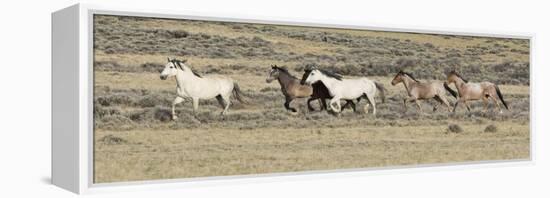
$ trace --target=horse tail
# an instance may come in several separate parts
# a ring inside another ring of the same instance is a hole
[[[384,88],[383,84],[376,82],[374,82],[376,87],[380,92],[380,96],[382,97],[382,103],[385,103],[385,93],[386,89]]]
[[[234,83],[233,93],[235,97],[240,103],[245,104],[246,104],[246,101],[244,101],[241,95],[243,94],[243,93],[240,88],[238,84],[236,83]]]
[[[509,109],[507,102],[505,102],[502,94],[498,86],[496,84],[495,87],[497,94],[499,97],[499,98],[506,108],[508,111]]]
[[[457,98],[457,92],[456,92],[452,89],[450,88],[446,82],[443,83],[445,89],[455,98]]]

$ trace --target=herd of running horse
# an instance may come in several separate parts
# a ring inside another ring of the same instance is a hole
[[[349,106],[356,112],[355,100],[358,104],[362,98],[368,100],[363,110],[367,113],[372,105],[372,114],[376,116],[376,94],[381,97],[382,103],[385,102],[385,89],[382,83],[373,81],[366,77],[352,78],[345,78],[341,75],[312,66],[305,67],[301,80],[295,77],[285,68],[272,65],[269,72],[266,82],[278,81],[285,99],[284,107],[290,111],[294,112],[298,111],[290,106],[291,101],[297,98],[307,98],[307,106],[310,111],[314,111],[310,101],[318,100],[322,110],[329,109],[338,114],[344,109]],[[497,85],[490,82],[473,83],[466,80],[455,71],[448,72],[446,81],[434,81],[425,82],[415,79],[412,74],[400,70],[390,83],[394,86],[400,84],[404,85],[407,95],[403,100],[405,111],[408,103],[414,102],[422,113],[420,100],[436,100],[433,110],[437,111],[438,103],[446,106],[449,112],[455,112],[458,105],[463,103],[469,111],[472,111],[467,101],[482,100],[484,104],[484,111],[488,111],[488,106],[491,99],[502,114],[502,110],[498,99],[507,110],[509,107]],[[175,110],[176,105],[187,100],[191,100],[193,104],[193,113],[197,113],[200,99],[209,99],[216,98],[223,109],[220,115],[225,116],[231,103],[230,98],[233,94],[239,102],[246,103],[241,96],[242,92],[236,82],[229,77],[218,75],[202,76],[194,72],[185,64],[186,60],[168,58],[168,62],[160,75],[161,80],[174,76],[177,84],[176,91],[176,97],[172,103],[172,119],[178,119]],[[457,99],[453,108],[447,99],[447,92]],[[457,92],[448,86],[453,83]],[[339,105],[341,100],[347,103],[343,106]],[[328,107],[325,100],[329,100]]]

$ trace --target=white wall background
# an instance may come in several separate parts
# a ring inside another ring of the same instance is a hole
[[[91,0],[82,2],[121,7],[199,11],[213,13],[245,14],[253,16],[269,16],[350,22],[359,25],[397,25],[487,31],[536,33],[532,74],[535,79],[532,83],[535,94],[535,115],[536,165],[492,168],[467,168],[460,170],[417,171],[410,173],[295,180],[281,182],[255,183],[183,189],[145,191],[98,195],[97,197],[188,197],[192,196],[217,197],[376,197],[384,196],[397,197],[550,197],[550,164],[548,126],[545,122],[549,117],[549,106],[543,102],[550,99],[544,84],[549,75],[550,39],[550,7],[545,1],[503,1],[456,0],[452,1],[432,0],[388,0],[372,2],[364,0],[301,1],[297,0],[271,0],[267,1],[251,0],[157,0],[153,1],[137,0]],[[50,90],[50,35],[50,13],[78,2],[70,0],[19,0],[15,1],[2,1],[0,8],[0,190],[0,197],[71,197],[75,195],[50,185]]]

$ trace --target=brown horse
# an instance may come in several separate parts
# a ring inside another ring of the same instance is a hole
[[[271,83],[273,80],[277,79],[281,87],[281,91],[285,97],[285,101],[284,105],[286,109],[296,113],[298,111],[294,108],[290,107],[290,102],[297,98],[303,98],[310,97],[307,102],[308,108],[311,111],[315,110],[311,107],[310,102],[317,99],[320,99],[321,110],[326,109],[326,104],[325,99],[329,99],[331,98],[328,91],[325,86],[321,83],[314,86],[304,85],[300,84],[300,80],[290,74],[287,69],[273,65],[272,66],[267,79],[266,80],[267,83]],[[344,106],[351,105],[355,112],[355,105],[352,101],[348,101]]]
[[[496,84],[489,82],[473,83],[469,82],[462,77],[455,71],[451,71],[447,76],[447,82],[450,84],[454,83],[458,91],[459,98],[458,99],[454,106],[453,113],[456,109],[460,103],[464,103],[470,113],[471,109],[467,102],[471,100],[483,100],[484,104],[484,112],[487,112],[488,108],[489,98],[491,98],[498,108],[500,113],[502,113],[502,110],[497,100],[497,95],[507,110],[509,109],[508,104],[504,100],[501,92],[499,88]]]
[[[392,85],[394,86],[402,82],[408,94],[408,98],[404,99],[405,112],[407,109],[407,102],[415,102],[420,112],[422,112],[422,109],[419,100],[428,100],[432,98],[441,104],[446,105],[449,112],[451,111],[451,107],[445,96],[446,89],[450,94],[456,98],[456,92],[449,88],[446,83],[438,81],[426,82],[421,82],[415,79],[410,73],[399,71],[391,82]],[[437,111],[437,103],[434,104],[433,111]]]

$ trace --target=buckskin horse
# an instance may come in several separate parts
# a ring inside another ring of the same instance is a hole
[[[451,71],[447,76],[447,83],[451,84],[455,84],[455,86],[458,91],[458,95],[459,97],[453,108],[453,112],[455,112],[457,107],[460,103],[464,103],[466,107],[470,113],[471,109],[467,102],[474,100],[483,100],[484,106],[484,112],[488,112],[489,97],[495,103],[498,108],[500,113],[502,113],[502,110],[497,100],[497,96],[498,97],[507,110],[509,107],[507,103],[504,99],[502,94],[499,88],[496,84],[489,82],[485,82],[475,83],[469,82],[461,76],[455,71]]]
[[[412,74],[403,71],[399,71],[390,83],[394,86],[400,83],[403,84],[407,92],[408,97],[404,99],[404,103],[405,111],[407,110],[407,102],[415,102],[420,112],[423,112],[420,104],[418,100],[428,100],[432,98],[438,102],[433,106],[433,111],[436,111],[438,103],[442,104],[447,106],[448,111],[451,112],[451,107],[446,97],[446,91],[448,91],[452,96],[456,98],[456,92],[449,87],[445,82],[437,81],[425,82],[421,82],[414,78]]]

